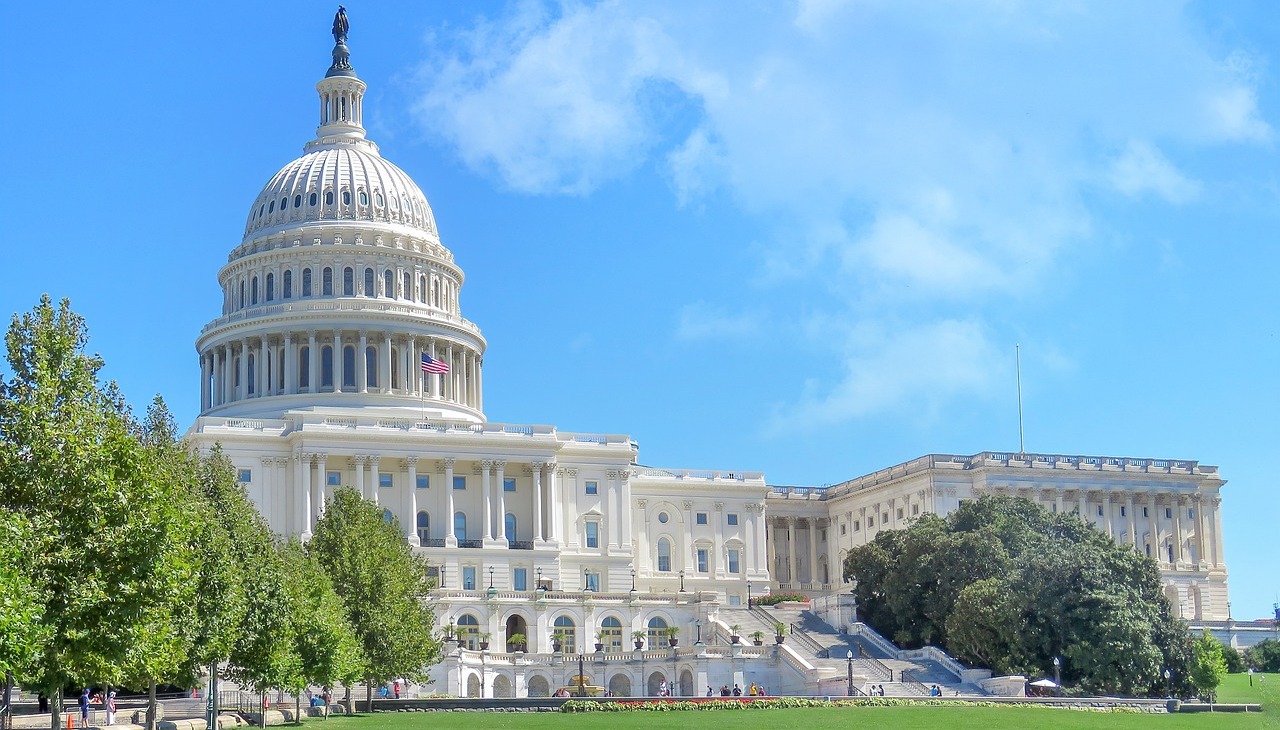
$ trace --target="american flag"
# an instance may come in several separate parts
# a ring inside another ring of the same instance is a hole
[[[433,359],[424,352],[421,356],[421,369],[423,373],[441,374],[445,374],[449,372],[449,368],[448,364],[440,360]]]

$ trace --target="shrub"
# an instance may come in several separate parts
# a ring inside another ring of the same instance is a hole
[[[801,594],[783,594],[769,594],[762,596],[751,598],[750,605],[768,606],[775,605],[782,602],[808,602],[810,598]]]

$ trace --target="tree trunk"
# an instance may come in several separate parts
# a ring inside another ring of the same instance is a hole
[[[354,714],[352,700],[350,685],[344,681],[344,700],[343,702],[346,715],[350,716]]]
[[[0,719],[0,729],[9,730],[12,726],[12,712],[11,705],[12,701],[13,677],[11,672],[6,671],[4,693],[3,701],[4,709],[3,715]]]
[[[60,688],[52,694],[50,706],[51,710],[50,716],[51,718],[51,730],[60,730],[62,702],[62,690]]]
[[[148,696],[148,700],[146,716],[146,730],[155,730],[156,720],[156,707],[157,703],[156,692],[156,682],[154,678],[149,680]]]
[[[373,711],[372,706],[373,697],[372,686],[372,679],[366,677],[366,711],[370,713]]]
[[[299,691],[295,693],[295,721],[300,724],[301,723],[300,706],[300,695],[303,690],[299,690]]]

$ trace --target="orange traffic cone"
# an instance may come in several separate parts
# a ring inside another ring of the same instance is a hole
[[[72,713],[67,713],[67,730],[73,730],[74,726],[74,717]]]

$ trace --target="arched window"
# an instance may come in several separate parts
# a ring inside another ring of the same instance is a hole
[[[384,199],[380,191],[375,191],[375,201],[377,207],[384,207]]]
[[[454,515],[454,532],[456,539],[461,541],[466,539],[466,514],[460,511]]]
[[[623,638],[622,633],[622,625],[618,618],[610,616],[603,619],[601,623],[600,635],[600,643],[605,644],[605,651],[621,651]]]
[[[251,353],[248,357],[247,362],[247,393],[252,396],[255,393],[256,373],[256,360],[255,355]]]
[[[383,279],[383,296],[390,298],[394,298],[394,292],[393,275],[390,270],[384,270]]]
[[[266,277],[266,285],[265,300],[269,302],[274,300],[274,273],[268,273]]]
[[[302,198],[301,194],[296,194],[294,197],[294,201],[293,205],[295,209],[300,208],[302,204]]]
[[[353,346],[348,345],[343,347],[343,371],[342,386],[345,388],[356,388],[356,352]]]
[[[288,198],[286,194],[286,196],[282,197],[280,203],[280,210],[283,212],[287,207],[288,202]]]
[[[272,200],[269,205],[267,213],[270,214],[274,212],[275,208],[275,202],[276,201]]]
[[[657,545],[657,570],[661,572],[671,572],[671,541],[664,537],[658,540]]]
[[[479,623],[475,616],[468,614],[459,617],[456,628],[458,640],[470,650],[475,651],[479,649]]]
[[[387,385],[392,388],[400,387],[403,388],[404,386],[400,376],[399,365],[400,358],[398,348],[393,347],[391,353],[391,382]]]
[[[244,308],[245,304],[245,283],[243,280],[239,282],[239,308]]]
[[[363,281],[364,288],[363,292],[364,296],[369,297],[377,296],[374,289],[375,285],[374,273],[372,268],[367,268],[364,270]]]
[[[516,516],[512,513],[506,513],[504,521],[504,535],[508,541],[513,541],[517,540],[517,525]]]
[[[553,626],[553,634],[560,634],[562,642],[562,652],[567,655],[576,653],[576,626],[572,618],[568,616],[560,616],[555,619]]]
[[[309,205],[313,207],[317,204],[317,193],[313,191],[309,196]]]
[[[367,193],[363,190],[358,191],[358,198],[360,206],[368,206],[368,198]]]
[[[288,299],[292,297],[292,281],[293,279],[291,270],[287,270],[283,273],[282,282],[282,296],[284,299]]]
[[[325,195],[325,205],[329,206],[333,205],[333,194],[332,190],[326,190]]]
[[[333,270],[329,267],[324,267],[322,274],[322,295],[327,296],[333,296]]]
[[[326,345],[322,348],[321,357],[321,382],[320,384],[322,388],[332,388],[334,383],[333,373],[334,371],[333,350],[331,346]]]
[[[667,644],[666,639],[665,630],[669,627],[664,619],[660,617],[653,617],[648,622],[647,627],[647,637],[649,648],[653,649],[663,644]]]
[[[345,267],[343,273],[343,296],[354,296],[354,270],[350,267]]]
[[[425,511],[419,511],[416,517],[416,529],[417,535],[421,544],[425,545],[429,539],[430,532],[429,527],[429,514]]]
[[[419,288],[417,294],[416,301],[424,302],[425,303],[427,299],[427,280],[425,275],[419,277]]]
[[[400,293],[400,298],[411,300],[413,299],[412,286],[412,278],[409,272],[404,272],[402,278],[402,290]]]
[[[351,203],[351,198],[350,191],[346,190],[342,190],[342,199],[343,205],[349,206]]]
[[[366,364],[366,383],[367,387],[372,388],[378,387],[378,367],[377,348],[372,346],[367,346],[365,354]]]
[[[251,305],[256,305],[258,302],[258,279],[255,275],[251,280]]]
[[[304,297],[308,297],[312,296],[312,272],[310,268],[305,268],[302,273],[302,290],[301,295]]]
[[[309,378],[310,360],[310,353],[309,346],[303,346],[300,348],[299,357],[299,371],[298,388],[310,388]]]

